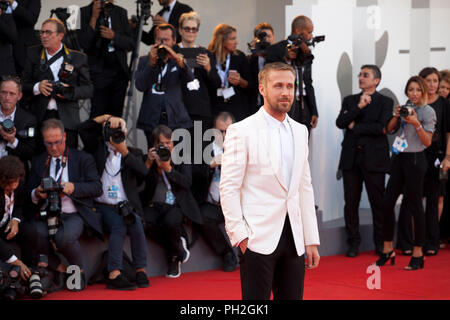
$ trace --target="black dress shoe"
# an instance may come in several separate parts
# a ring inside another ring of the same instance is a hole
[[[139,288],[145,288],[150,286],[147,275],[145,272],[141,271],[136,273],[136,283]]]
[[[353,247],[349,248],[346,254],[347,257],[357,257],[358,253],[358,249]]]
[[[107,278],[106,281],[106,287],[109,289],[126,291],[127,290],[133,290],[137,288],[137,286],[132,283],[125,277],[121,274],[120,274],[114,279]]]

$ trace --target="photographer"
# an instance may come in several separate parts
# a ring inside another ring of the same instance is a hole
[[[102,187],[93,157],[86,153],[66,146],[66,136],[62,122],[56,119],[49,119],[44,122],[41,129],[44,142],[47,151],[32,160],[31,172],[26,189],[31,195],[32,202],[38,206],[35,210],[39,212],[33,222],[35,227],[30,237],[33,241],[35,255],[44,254],[49,257],[49,267],[64,274],[67,268],[55,254],[54,249],[64,256],[70,264],[79,266],[81,270],[81,287],[70,289],[74,291],[82,290],[86,283],[84,271],[83,255],[79,241],[85,225],[91,228],[99,238],[103,239],[100,215],[92,210],[95,198],[102,194]]]
[[[42,45],[29,48],[27,61],[23,76],[23,92],[31,98],[30,109],[36,117],[40,126],[45,119],[56,118],[62,121],[66,129],[68,147],[77,148],[78,144],[78,135],[76,128],[80,121],[79,111],[80,107],[78,100],[91,98],[93,91],[93,87],[90,79],[86,56],[81,52],[70,50],[62,43],[65,33],[65,27],[60,20],[53,18],[44,21],[40,32]]]
[[[27,51],[28,47],[39,44],[39,40],[34,32],[34,28],[40,14],[41,8],[41,0],[8,0],[11,5],[12,15],[16,25],[18,34],[18,38],[13,47],[13,53],[15,61],[15,67],[18,75],[22,75],[26,63]]]
[[[137,90],[144,92],[143,98],[137,122],[137,127],[143,130],[146,137],[149,149],[153,144],[152,131],[157,125],[162,124],[166,125],[172,129],[183,128],[187,129],[192,127],[192,123],[183,101],[182,88],[182,80],[189,82],[194,80],[194,76],[181,54],[177,54],[173,49],[176,39],[175,29],[172,25],[166,24],[161,24],[155,29],[156,44],[152,46],[148,55],[140,57],[136,73],[136,86]]]
[[[164,7],[153,17],[153,24],[152,29],[148,32],[143,31],[142,36],[142,42],[148,45],[152,45],[159,42],[156,39],[156,26],[163,24],[169,24],[175,27],[176,35],[176,41],[177,43],[181,41],[181,37],[178,33],[179,22],[180,18],[183,13],[188,13],[194,10],[188,5],[182,3],[177,0],[158,0],[159,4]]]
[[[22,92],[20,80],[18,78],[8,77],[0,83],[0,103],[1,107],[0,112],[0,157],[9,154],[19,157],[24,164],[27,172],[28,170],[28,161],[34,156],[35,150],[35,135],[36,121],[35,117],[19,107],[18,103],[22,97]]]
[[[18,34],[15,22],[12,15],[11,4],[9,0],[0,0],[0,76],[7,75],[16,75],[16,70],[14,61],[13,50],[13,46],[18,40]]]
[[[171,160],[173,148],[172,130],[164,125],[159,125],[153,131],[153,147],[149,149],[145,163],[149,171],[147,176],[145,189],[141,194],[141,199],[144,209],[144,215],[146,223],[146,232],[151,239],[161,244],[165,248],[168,266],[166,277],[173,278],[179,277],[181,273],[181,263],[188,261],[190,254],[187,245],[187,239],[183,232],[183,221],[184,217],[198,224],[204,223],[200,211],[190,190],[192,178],[191,165],[185,164],[175,165]]]
[[[103,194],[96,199],[96,209],[102,216],[103,223],[110,233],[108,263],[107,268],[109,275],[106,281],[107,288],[121,290],[131,290],[137,287],[122,274],[123,248],[126,235],[129,234],[133,261],[136,272],[136,285],[141,288],[148,287],[149,283],[146,274],[147,246],[142,222],[143,212],[139,197],[139,190],[143,189],[145,176],[149,173],[144,163],[142,150],[126,146],[126,124],[123,119],[109,115],[102,115],[86,121],[80,124],[79,129],[80,136],[85,146],[85,150],[94,156],[103,187]]]
[[[359,230],[359,207],[362,189],[364,181],[370,203],[373,219],[373,239],[376,253],[380,255],[383,245],[382,225],[383,213],[382,203],[385,187],[385,175],[389,169],[389,145],[385,130],[388,122],[392,116],[393,100],[375,91],[381,80],[381,70],[375,65],[362,65],[359,77],[359,87],[363,92],[345,97],[342,103],[342,107],[336,122],[337,127],[345,130],[340,159],[339,168],[343,172],[344,195],[345,202],[344,209],[344,215],[348,246],[347,257],[357,257],[361,238]]]
[[[424,150],[431,145],[433,133],[435,129],[436,117],[435,111],[427,105],[428,97],[427,88],[423,79],[417,76],[413,76],[408,81],[405,87],[405,93],[409,100],[407,106],[395,106],[394,114],[387,126],[387,133],[394,133],[395,139],[392,146],[393,155],[391,161],[390,176],[383,201],[384,214],[383,219],[383,252],[376,264],[381,267],[390,260],[392,266],[395,262],[395,252],[393,246],[393,242],[395,227],[395,216],[394,209],[398,197],[402,192],[414,221],[414,245],[411,260],[405,270],[416,270],[424,267],[424,255],[422,250],[425,238],[425,215],[422,203],[423,185],[425,175],[427,168],[427,162]]]
[[[94,87],[94,92],[91,102],[91,107],[90,118],[108,113],[118,117],[122,116],[123,107],[130,74],[127,62],[127,53],[134,50],[135,43],[127,17],[128,15],[126,10],[114,4],[114,0],[94,0],[90,5],[81,8],[81,26],[78,37],[81,46],[88,57],[90,74]]]
[[[307,43],[313,39],[314,26],[311,20],[307,16],[300,15],[293,19],[291,26],[291,36],[287,39],[277,43],[267,49],[266,63],[277,62],[284,62],[293,65],[296,70],[296,87],[294,103],[290,110],[289,115],[295,120],[307,126],[309,131],[317,126],[318,122],[318,113],[316,103],[314,88],[312,84],[312,63],[313,57]],[[297,39],[295,42],[289,39]]]
[[[31,273],[26,265],[14,255],[14,251],[10,248],[9,243],[16,240],[22,236],[22,233],[19,234],[19,226],[23,220],[23,206],[25,197],[23,195],[23,180],[25,173],[24,167],[21,161],[16,156],[6,156],[0,159],[0,261],[13,265],[21,267],[20,274],[21,278],[25,280],[29,278]]]
[[[274,32],[273,28],[270,24],[266,22],[262,22],[257,25],[254,30],[254,38],[249,45],[250,51],[251,49],[251,54],[247,56],[250,66],[251,74],[253,81],[252,91],[250,99],[250,103],[252,108],[251,114],[255,113],[263,103],[263,99],[259,91],[258,81],[257,81],[259,72],[263,67],[265,63],[266,59],[266,51],[269,46],[274,44]]]

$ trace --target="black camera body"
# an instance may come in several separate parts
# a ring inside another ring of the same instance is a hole
[[[315,47],[315,43],[321,42],[325,40],[325,36],[324,35],[313,37],[309,42],[304,39],[301,35],[299,35],[293,34],[295,35],[291,35],[287,38],[293,43],[287,45],[286,48],[289,50],[296,46],[295,52],[297,53],[296,62],[300,65],[301,65],[312,62],[315,56],[311,53],[310,49],[309,52],[304,52],[301,47],[302,43],[309,47],[311,46]]]
[[[65,8],[59,7],[55,9],[52,9],[51,12],[52,16],[54,13],[58,19],[65,23],[70,16],[71,15],[68,9],[69,8]]]
[[[414,106],[411,102],[408,101],[405,105],[401,106],[399,112],[400,116],[404,118],[409,116],[413,114]]]
[[[109,143],[111,139],[116,144],[122,143],[125,139],[125,134],[121,127],[112,129],[110,126],[110,122],[109,121],[105,123],[103,131],[104,141]]]
[[[165,162],[169,160],[171,156],[171,153],[169,149],[165,146],[161,144],[157,146],[156,151],[157,154],[161,160],[161,161]]]
[[[59,195],[63,191],[64,187],[58,183],[51,177],[47,177],[43,179],[42,186],[43,192],[47,194],[47,199],[45,211],[41,211],[41,218],[49,219],[50,218],[59,217],[61,210],[61,201]]]
[[[114,7],[114,3],[109,0],[101,0],[101,5],[103,14],[106,16],[110,16],[111,13]]]
[[[6,119],[0,123],[3,130],[8,133],[12,133],[14,128],[14,122],[10,119]]]
[[[270,43],[266,41],[267,34],[265,31],[259,30],[257,31],[254,49],[252,49],[250,44],[248,44],[252,54],[263,55],[267,54],[266,53],[267,48],[271,45]]]
[[[73,88],[71,87],[67,87],[60,81],[49,80],[49,82],[52,86],[52,90],[51,95],[52,98],[57,98],[57,96],[58,94],[64,97],[66,97],[71,96],[69,95],[73,93]]]
[[[133,225],[136,221],[135,215],[134,214],[135,210],[129,202],[128,200],[120,201],[117,205],[119,215],[122,216],[123,220],[126,225]]]
[[[9,1],[2,0],[1,2],[0,0],[0,10],[2,10],[2,12],[5,12],[8,8],[10,4]]]
[[[163,43],[159,43],[161,44],[157,45],[157,55],[158,59],[157,60],[157,64],[160,66],[164,65],[166,59],[169,53],[165,47],[164,47]]]
[[[16,134],[17,137],[25,139],[26,138],[31,138],[35,137],[36,130],[37,129],[33,127],[29,127],[29,128],[17,131]]]
[[[27,289],[22,283],[20,275],[21,267],[14,265],[8,273],[6,277],[4,277],[5,281],[4,286],[5,288],[3,292],[3,297],[5,300],[12,301],[22,298],[26,295]]]

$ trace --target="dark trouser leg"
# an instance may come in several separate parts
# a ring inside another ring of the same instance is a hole
[[[384,195],[385,187],[385,174],[376,172],[368,172],[365,170],[363,170],[364,180],[371,208],[373,220],[373,240],[376,248],[382,248],[383,244],[382,228],[383,210],[382,203]]]
[[[107,268],[108,272],[115,270],[122,270],[123,252],[123,246],[126,234],[126,228],[124,224],[123,219],[114,209],[106,206],[99,205],[98,209],[101,213],[104,226],[105,224],[106,231],[110,234],[108,250],[108,264]]]
[[[84,268],[83,255],[79,241],[79,239],[83,231],[84,223],[81,217],[78,213],[72,213],[70,214],[62,214],[61,217],[62,222],[62,226],[59,226],[58,230],[55,236],[55,242],[58,249],[61,254],[68,260],[69,264],[79,266],[83,270]]]
[[[65,130],[66,134],[66,145],[71,148],[77,149],[78,147],[78,131],[76,130],[67,129]]]
[[[49,240],[48,230],[47,223],[36,219],[31,221],[33,227],[29,226],[26,230],[31,233],[27,237],[31,241],[28,245],[32,246],[34,250],[33,251],[34,261],[37,262],[38,260],[38,255],[42,254],[48,256],[49,267],[55,270],[61,262],[59,258],[51,247]]]
[[[429,175],[427,170],[427,175],[425,176],[424,189],[424,197],[426,198],[426,202],[425,217],[426,221],[425,246],[424,250],[430,250],[439,251],[439,241],[440,237],[439,230],[438,207],[439,196],[440,186],[440,181],[434,177]]]
[[[402,202],[400,207],[400,211],[398,219],[397,234],[397,243],[396,247],[401,250],[405,251],[406,250],[412,250],[413,244],[413,232],[412,217],[408,207],[408,199],[404,198]]]
[[[107,110],[108,104],[110,103],[110,99],[109,96],[111,93],[108,84],[108,86],[102,88],[94,87],[94,93],[92,98],[91,99],[91,104],[90,119],[92,119],[98,116],[108,113]]]
[[[344,196],[345,201],[344,210],[345,227],[348,239],[347,241],[349,246],[357,248],[359,247],[361,241],[361,237],[359,231],[359,205],[361,196],[363,179],[361,169],[357,166],[351,170],[343,170]]]
[[[277,260],[275,267],[273,285],[273,292],[274,300],[302,300],[303,298],[304,281],[305,273],[305,255],[299,256],[298,257],[288,216],[286,219],[282,235],[278,246],[281,250],[280,256]]]
[[[152,131],[144,131],[144,134],[146,138],[147,142],[147,151],[154,146],[153,145]]]
[[[383,199],[383,206],[384,210],[383,219],[383,240],[389,242],[394,240],[395,224],[395,214],[394,210],[396,202],[399,196],[403,192],[404,182],[404,174],[402,169],[403,163],[399,157],[395,154],[391,168],[391,173],[386,189],[385,195]]]
[[[200,206],[200,209],[204,217],[204,224],[199,226],[198,227],[199,231],[206,241],[205,241],[217,255],[223,256],[224,254],[233,250],[227,239],[220,228],[219,225],[224,222],[223,214],[220,206],[214,205],[209,203],[205,203]]]
[[[143,225],[141,220],[136,214],[136,222],[132,225],[127,227],[130,238],[130,242],[133,261],[133,265],[135,269],[144,268],[147,266],[147,247]]]
[[[240,272],[241,282],[242,300],[269,300],[273,282],[273,276],[276,260],[275,256],[273,254],[269,255],[264,255],[253,252],[247,248],[244,254],[240,253]]]
[[[110,111],[112,116],[122,117],[126,92],[128,85],[128,79],[124,77],[117,79],[112,83],[111,88],[110,95],[111,103],[107,111]]]

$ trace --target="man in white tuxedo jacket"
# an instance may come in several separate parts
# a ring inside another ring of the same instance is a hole
[[[253,115],[228,127],[225,141],[220,184],[221,203],[225,219],[225,226],[232,245],[240,247],[240,267],[242,299],[269,300],[272,290],[274,299],[303,299],[303,293],[306,252],[307,267],[311,269],[317,267],[319,263],[318,245],[320,245],[308,159],[308,132],[305,126],[291,119],[287,114],[293,102],[295,86],[295,70],[289,65],[277,62],[268,64],[259,72],[259,90],[264,99],[264,105]]]

